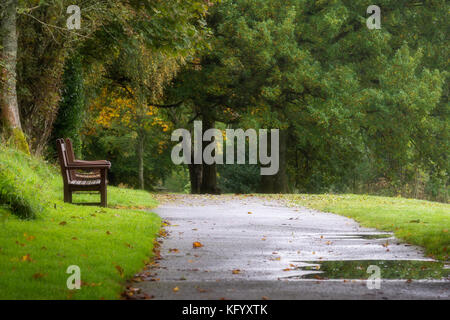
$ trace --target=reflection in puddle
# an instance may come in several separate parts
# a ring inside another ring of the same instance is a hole
[[[393,237],[393,233],[343,233],[341,234],[327,234],[321,235],[324,239],[331,240],[336,240],[349,239],[347,240],[356,239],[366,239],[370,240],[377,239],[385,239]]]
[[[389,238],[393,237],[393,234],[385,233],[378,233],[376,234],[357,234],[354,236],[364,239],[382,239]]]
[[[301,273],[284,278],[295,279],[367,279],[372,275],[366,271],[371,264],[379,267],[381,271],[381,279],[450,279],[450,268],[442,262],[413,260],[348,260],[346,261],[330,261],[310,262],[294,261],[296,271]]]

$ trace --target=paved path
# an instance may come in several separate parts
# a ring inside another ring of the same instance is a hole
[[[205,196],[167,195],[161,197],[162,205],[154,211],[171,224],[166,227],[167,235],[162,241],[161,256],[157,266],[144,271],[146,281],[139,283],[138,287],[145,293],[157,299],[365,299],[401,299],[420,298],[449,299],[450,281],[422,281],[390,280],[382,281],[380,290],[368,290],[366,281],[337,279],[323,281],[317,262],[324,261],[367,260],[427,260],[419,248],[399,243],[392,235],[361,227],[353,220],[337,215],[315,211],[304,208],[288,208],[282,202],[247,196]],[[299,277],[309,273],[317,278],[303,279]],[[193,242],[200,242],[203,247],[193,248]]]

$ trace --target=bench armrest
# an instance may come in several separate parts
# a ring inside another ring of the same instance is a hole
[[[93,170],[104,169],[108,169],[112,166],[111,165],[110,163],[99,164],[91,163],[83,163],[85,164],[79,163],[69,163],[66,168],[70,170]]]
[[[86,164],[101,165],[105,164],[106,165],[111,165],[111,163],[109,161],[105,160],[96,160],[92,161],[80,160],[75,160],[72,162],[69,163],[72,164],[76,164],[74,165],[80,164],[82,165]]]

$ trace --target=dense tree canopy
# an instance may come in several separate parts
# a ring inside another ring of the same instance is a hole
[[[203,120],[203,130],[233,128],[280,129],[280,169],[277,175],[260,177],[256,166],[189,164],[191,191],[204,193],[233,192],[375,192],[446,200],[448,192],[449,105],[448,48],[446,41],[448,26],[448,5],[445,0],[404,1],[380,0],[377,4],[381,9],[381,29],[370,29],[366,26],[368,1],[335,0],[315,1],[300,0],[140,1],[70,1],[82,9],[82,26],[81,30],[67,30],[65,26],[69,2],[61,0],[17,2],[18,55],[17,60],[17,97],[22,126],[33,153],[42,154],[51,140],[60,133],[60,124],[66,125],[65,118],[82,119],[83,125],[77,124],[73,137],[81,135],[83,155],[113,158],[112,181],[142,188],[151,188],[168,180],[181,179],[182,190],[187,178],[170,160],[170,132],[178,127],[192,129],[194,120]],[[82,83],[82,98],[70,92],[78,78]],[[66,78],[78,58],[80,62],[77,74]]]

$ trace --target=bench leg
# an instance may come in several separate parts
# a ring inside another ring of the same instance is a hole
[[[70,189],[65,187],[64,190],[64,202],[68,203],[72,203],[72,193]]]
[[[101,197],[101,206],[103,207],[107,207],[107,188],[106,186],[102,186],[100,191]]]

